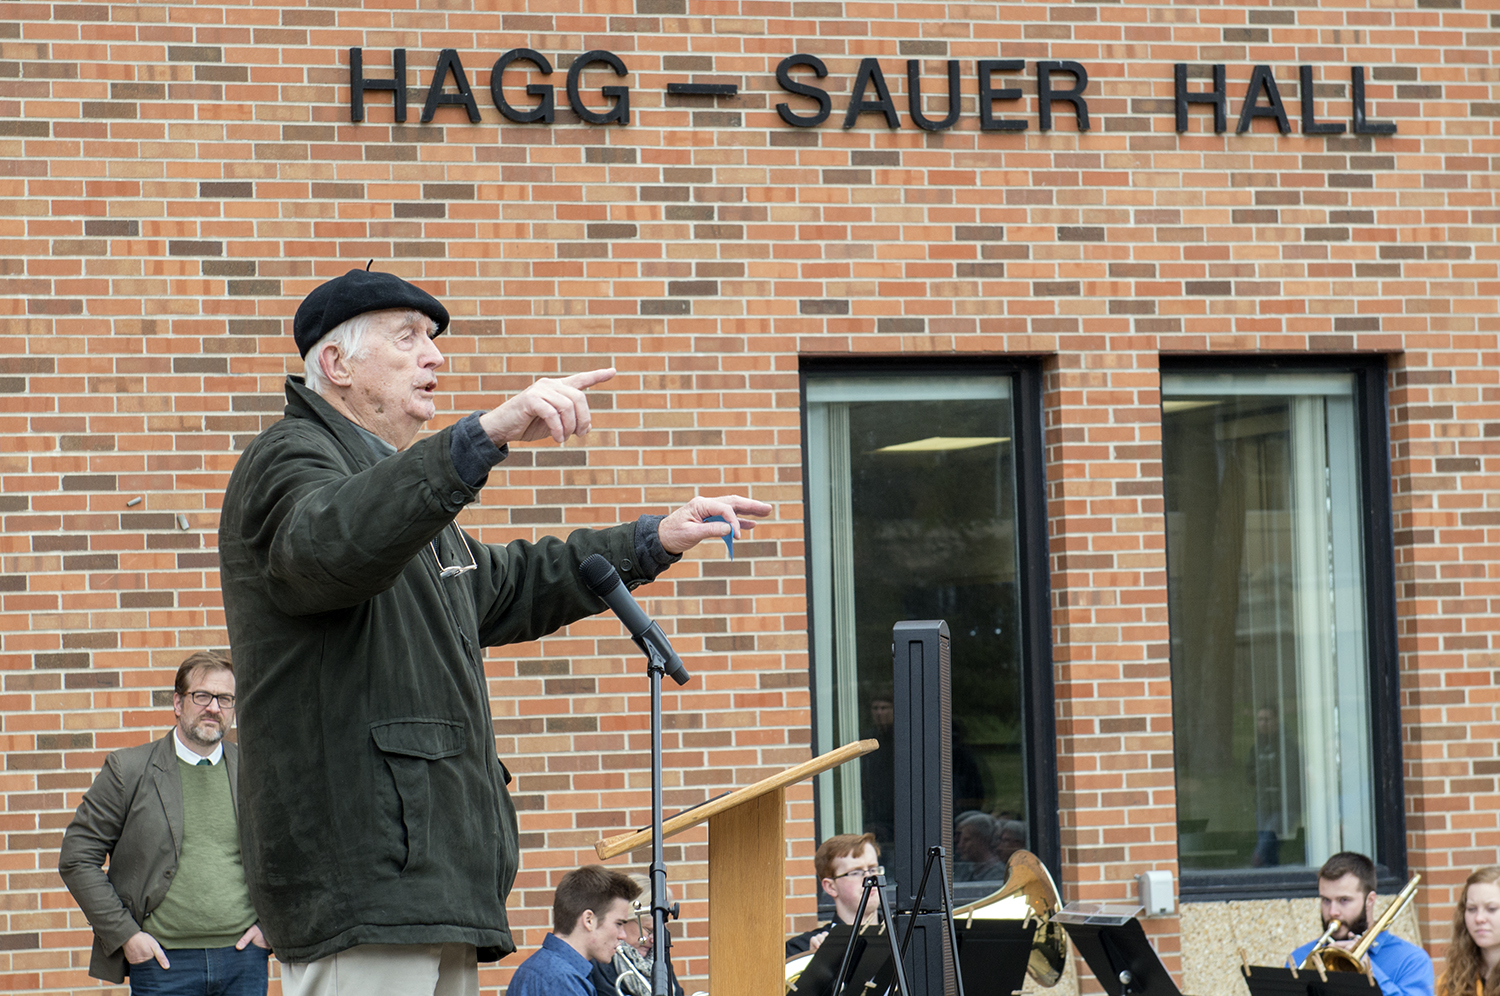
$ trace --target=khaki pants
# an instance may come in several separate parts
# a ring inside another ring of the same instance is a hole
[[[478,996],[477,953],[473,945],[450,943],[425,945],[360,945],[310,963],[281,965],[281,977],[284,996]]]

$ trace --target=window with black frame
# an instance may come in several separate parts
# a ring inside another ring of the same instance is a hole
[[[945,619],[952,635],[954,874],[959,895],[990,892],[1005,880],[1005,861],[1018,847],[1033,850],[1056,868],[1055,759],[1049,749],[1034,757],[1034,745],[1052,743],[1050,660],[1034,661],[1038,639],[1045,647],[1045,520],[1040,514],[1039,441],[1036,373],[1027,381],[1016,370],[915,370],[905,363],[900,374],[844,369],[806,371],[807,509],[816,752],[864,738],[881,739],[884,749],[819,778],[816,800],[820,835],[873,832],[886,850],[892,842],[895,793],[892,765],[892,626],[905,619]],[[1045,699],[1044,711],[1027,703]]]
[[[1339,850],[1359,851],[1385,864],[1402,863],[1399,781],[1391,716],[1395,673],[1391,618],[1389,493],[1382,370],[1376,364],[1341,368],[1164,368],[1161,381],[1162,429],[1179,855],[1185,897],[1197,886],[1211,892],[1308,891],[1315,879],[1309,872]]]

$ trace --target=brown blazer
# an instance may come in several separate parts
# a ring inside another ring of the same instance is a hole
[[[144,919],[163,899],[175,874],[183,836],[184,802],[171,730],[165,737],[150,743],[111,752],[64,834],[58,865],[62,880],[84,913],[95,933],[89,969],[90,976],[118,984],[125,978],[124,942],[141,930]],[[236,745],[224,742],[224,756],[233,799],[237,799],[238,761]],[[108,857],[108,873],[102,868]]]

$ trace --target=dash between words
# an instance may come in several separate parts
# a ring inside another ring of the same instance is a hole
[[[799,53],[783,58],[776,68],[777,85],[800,102],[775,105],[780,119],[792,127],[813,128],[823,124],[832,114],[833,94],[809,81],[828,77],[826,65],[817,56]],[[1300,65],[1299,69],[1300,131],[1309,135],[1390,135],[1397,131],[1395,122],[1370,120],[1366,111],[1365,66],[1348,66],[1351,123],[1316,119],[1313,65]],[[525,92],[535,102],[522,108],[511,104],[503,90],[504,73],[515,63],[528,63],[543,80],[554,75],[553,65],[542,52],[518,47],[502,54],[491,67],[489,90],[494,105],[506,119],[519,123],[554,123],[557,100],[552,83],[526,82]],[[571,61],[563,87],[569,107],[580,120],[595,125],[630,123],[630,88],[616,85],[601,86],[599,93],[608,103],[600,110],[586,105],[582,90],[582,71],[594,65],[606,67],[618,78],[629,74],[626,64],[614,53],[601,49],[585,52]],[[1078,132],[1090,131],[1087,69],[1078,62],[1062,60],[1034,62],[1039,130],[1052,130],[1054,103],[1070,105]],[[364,122],[367,92],[391,92],[395,122],[407,121],[408,90],[405,48],[392,49],[390,77],[366,77],[362,47],[349,49],[350,121]],[[996,103],[1023,100],[1023,91],[1016,86],[996,85],[995,74],[1024,73],[1027,63],[1019,59],[981,59],[974,62],[979,123],[983,131],[1017,132],[1029,129],[1028,120],[996,116]],[[1174,65],[1174,112],[1176,132],[1188,131],[1190,113],[1196,106],[1212,112],[1214,133],[1226,132],[1230,100],[1225,64],[1211,64],[1209,89],[1190,89],[1188,63]],[[462,106],[472,124],[482,119],[458,50],[442,49],[439,54],[425,95],[420,122],[431,122],[440,106]],[[864,114],[881,114],[889,129],[904,127],[878,58],[862,58],[845,105],[842,128],[853,128]],[[1291,132],[1291,118],[1270,65],[1254,65],[1240,100],[1235,134],[1248,132],[1257,118],[1270,118],[1283,136]],[[914,124],[927,131],[941,131],[953,127],[961,117],[962,73],[960,60],[946,60],[947,110],[942,118],[927,117],[921,87],[921,60],[906,61],[906,113]],[[726,97],[737,94],[736,84],[668,83],[667,93],[676,95]]]

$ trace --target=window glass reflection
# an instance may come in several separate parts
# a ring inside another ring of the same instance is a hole
[[[1374,845],[1365,586],[1352,374],[1163,374],[1163,438],[1179,855],[1183,870],[1317,866],[1340,849],[1371,853]]]
[[[1005,857],[1027,844],[1025,737],[1022,704],[1012,418],[1009,377],[816,377],[808,380],[809,524],[819,752],[865,737],[881,741],[882,749],[819,779],[818,796],[822,834],[873,832],[885,850],[893,841],[896,786],[893,775],[892,625],[903,619],[945,619],[952,635],[954,874],[956,881],[1003,882]]]

